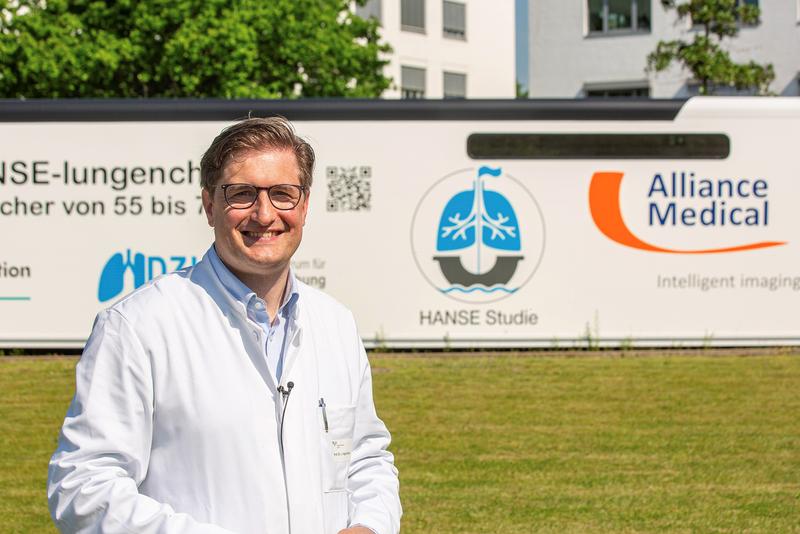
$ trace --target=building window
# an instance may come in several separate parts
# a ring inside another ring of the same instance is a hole
[[[588,0],[588,30],[590,34],[607,33],[619,33],[646,32],[650,31],[651,21],[651,0]]]
[[[732,7],[732,12],[739,26],[756,26],[761,21],[757,20],[751,23],[743,23],[741,19],[739,9],[744,6],[753,6],[757,8],[759,7],[759,0],[734,0],[734,4]],[[692,30],[702,30],[705,23],[695,23],[692,19]]]
[[[443,76],[443,97],[446,99],[457,99],[466,98],[466,74],[448,72],[444,72]]]
[[[425,97],[425,69],[421,68],[401,66],[401,97],[405,99],[420,99]]]
[[[759,0],[737,0],[737,7],[748,6],[754,6],[755,8],[759,8]],[[745,25],[752,26],[756,25],[760,22],[758,21],[751,23]],[[737,15],[738,18],[738,12]]]
[[[356,6],[356,14],[360,17],[366,19],[372,18],[376,19],[379,23],[382,21],[381,14],[381,0],[367,0],[364,6]]]
[[[585,91],[587,98],[616,98],[649,97],[649,88],[629,88],[627,89],[621,88],[619,89],[594,89]]]
[[[637,80],[624,82],[590,83],[586,83],[583,88],[583,93],[586,98],[646,98],[650,96],[650,91],[649,86],[646,81],[638,81]]]
[[[758,94],[755,88],[738,89],[734,86],[718,85],[710,83],[708,87],[708,95],[721,96],[757,96]],[[686,92],[689,97],[704,94],[701,92],[702,84],[696,81],[690,80],[686,85]]]
[[[464,3],[445,0],[443,2],[443,33],[444,37],[464,40],[466,37],[466,7]]]
[[[401,0],[401,30],[425,33],[425,0]]]

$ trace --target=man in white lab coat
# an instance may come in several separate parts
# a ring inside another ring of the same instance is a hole
[[[233,534],[397,534],[401,517],[397,473],[388,447],[390,436],[374,409],[370,368],[351,314],[333,299],[295,279],[289,261],[300,243],[307,211],[314,161],[313,149],[281,118],[243,120],[220,133],[201,161],[203,206],[215,236],[214,244],[196,266],[155,279],[99,314],[77,369],[76,393],[65,419],[58,447],[50,462],[48,492],[51,514],[61,532]]]

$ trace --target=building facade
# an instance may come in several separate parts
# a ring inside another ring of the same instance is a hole
[[[529,95],[534,98],[626,97],[682,98],[698,94],[698,85],[689,72],[674,64],[667,70],[657,73],[646,73],[646,58],[661,40],[681,39],[690,41],[702,27],[692,27],[690,20],[678,20],[674,10],[665,10],[659,0],[529,0]],[[758,5],[761,10],[760,22],[754,25],[742,25],[738,36],[723,40],[723,46],[736,62],[772,63],[776,76],[769,89],[774,93],[785,96],[800,96],[800,0],[738,0],[745,3]]]
[[[383,93],[383,98],[513,98],[515,93],[514,2],[510,0],[369,0],[365,6],[355,8],[359,15],[377,18],[381,25],[381,37],[393,47],[385,73],[394,80],[391,88]]]

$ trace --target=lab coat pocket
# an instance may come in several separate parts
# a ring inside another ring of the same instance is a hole
[[[349,502],[348,492],[344,490],[327,492],[323,494],[324,512],[325,534],[336,534],[343,529],[347,528],[349,520],[348,500]]]
[[[323,486],[323,491],[327,492],[344,490],[346,486],[347,474],[351,456],[355,419],[355,406],[332,406],[321,406],[321,439]]]

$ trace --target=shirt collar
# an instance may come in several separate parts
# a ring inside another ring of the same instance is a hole
[[[209,260],[213,269],[223,286],[231,295],[234,299],[243,304],[246,310],[253,298],[260,299],[252,290],[230,271],[230,269],[222,262],[217,253],[214,245],[212,245],[208,253]],[[284,293],[284,298],[278,311],[285,317],[292,312],[299,297],[297,281],[293,273],[290,269],[287,281],[287,289]]]
[[[281,306],[280,311],[285,317],[292,315],[296,307],[296,303],[299,297],[298,286],[297,282],[291,268],[290,268],[287,281],[287,289],[284,295],[284,299]]]

